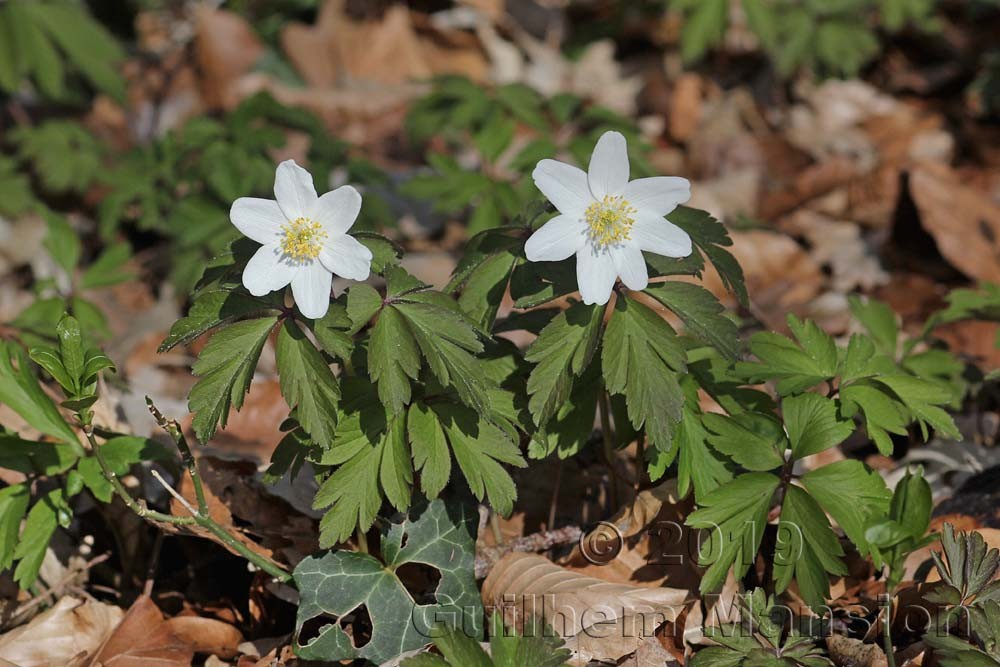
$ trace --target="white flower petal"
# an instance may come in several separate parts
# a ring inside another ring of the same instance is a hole
[[[580,217],[567,215],[558,215],[547,222],[530,236],[525,245],[525,253],[529,261],[560,261],[567,258],[581,249],[586,241],[586,225]]]
[[[588,172],[589,187],[595,199],[600,200],[607,195],[618,195],[622,193],[629,180],[630,168],[627,152],[627,142],[620,132],[610,131],[604,133],[598,141],[592,154]]]
[[[310,319],[321,319],[326,313],[329,306],[332,282],[332,275],[318,260],[296,267],[296,271],[291,283],[293,296],[297,307],[302,315]]]
[[[631,229],[632,245],[646,251],[669,257],[679,258],[689,256],[692,251],[692,244],[690,236],[684,231],[664,218],[641,210],[636,216],[635,222]]]
[[[276,200],[287,220],[293,220],[297,218],[306,216],[312,209],[317,200],[317,196],[311,175],[308,171],[296,164],[294,160],[286,160],[278,165],[275,178],[274,191]]]
[[[652,177],[633,180],[628,183],[624,190],[624,196],[631,206],[641,211],[646,211],[661,216],[665,216],[690,198],[690,182],[686,179],[678,177]]]
[[[236,200],[231,207],[230,214],[230,220],[243,235],[261,244],[268,244],[273,242],[280,233],[280,226],[285,223],[286,219],[277,203],[272,200],[244,197]]]
[[[577,167],[551,159],[544,159],[539,161],[534,170],[532,176],[537,187],[556,208],[563,214],[580,215],[593,201],[586,173]]]
[[[634,246],[623,246],[612,251],[612,256],[614,260],[616,271],[625,285],[632,290],[644,290],[648,284],[648,275],[645,261],[641,250]]]
[[[242,275],[242,281],[247,290],[255,296],[261,296],[282,288],[290,283],[295,273],[295,267],[283,259],[283,254],[279,246],[275,244],[268,244],[259,248],[247,264]]]
[[[578,287],[584,304],[604,304],[608,302],[618,273],[610,250],[596,250],[588,245],[578,252],[576,258]]]
[[[329,234],[345,234],[357,219],[362,203],[362,198],[359,192],[353,187],[349,185],[344,185],[319,197],[307,213],[307,217],[321,224]]]
[[[353,237],[346,235],[340,235],[327,241],[320,253],[319,260],[326,269],[342,277],[363,282],[369,277],[371,263],[373,256],[369,249]]]

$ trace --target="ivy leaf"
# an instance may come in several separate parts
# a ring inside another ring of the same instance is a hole
[[[838,351],[832,338],[811,321],[803,322],[790,313],[787,321],[796,341],[772,332],[760,332],[751,337],[750,348],[760,362],[737,362],[737,371],[753,382],[777,379],[776,390],[782,395],[798,393],[836,376],[838,371]]]
[[[717,590],[723,583],[731,566],[738,580],[752,564],[759,548],[774,492],[780,484],[780,479],[770,473],[752,472],[740,476],[706,495],[700,501],[701,507],[689,515],[686,523],[693,528],[711,529],[708,554],[703,547],[699,561],[708,566],[700,585],[701,593]]]
[[[290,408],[294,410],[297,418],[311,438],[321,445],[331,444],[336,423],[337,406],[340,396],[340,388],[327,362],[301,329],[290,319],[286,319],[278,334],[275,347],[277,368],[279,375],[281,392]]]
[[[822,509],[808,493],[796,486],[791,485],[787,487],[782,504],[778,543],[774,564],[774,579],[778,593],[787,589],[794,577],[801,596],[811,606],[818,607],[824,604],[830,595],[827,574],[848,574],[847,568],[841,560],[844,552]]]
[[[852,434],[855,426],[851,420],[841,418],[838,414],[836,403],[813,392],[785,398],[782,403],[782,411],[792,450],[793,457],[797,459],[821,452],[839,444]]]
[[[875,518],[885,516],[888,510],[890,494],[882,477],[866,465],[857,460],[843,460],[806,472],[800,480],[803,487],[837,523],[864,557],[872,551],[865,537],[865,526]]]
[[[525,354],[525,360],[535,365],[528,378],[529,409],[536,426],[545,430],[550,420],[569,397],[573,384],[573,378],[582,374],[589,364],[597,345],[603,309],[596,305],[589,306],[579,302],[559,313],[542,330]]]
[[[645,428],[653,445],[663,450],[669,447],[681,417],[684,397],[678,382],[678,375],[686,370],[684,351],[675,334],[666,321],[649,308],[628,297],[622,297],[616,302],[614,313],[605,331],[602,350],[602,366],[608,392],[625,395],[630,420],[636,429]]]
[[[702,417],[705,427],[711,432],[708,437],[708,442],[718,451],[728,456],[741,466],[751,471],[768,471],[782,466],[785,462],[784,454],[787,443],[781,422],[769,415],[753,412],[744,412],[731,416],[709,413]]]
[[[189,410],[194,413],[193,429],[201,442],[208,442],[214,435],[219,424],[225,428],[230,407],[241,408],[261,352],[269,336],[278,322],[276,316],[241,321],[214,333],[194,364],[192,370],[199,379],[191,389],[188,402]]]
[[[296,622],[295,649],[299,658],[326,662],[361,659],[382,665],[403,653],[426,645],[432,629],[440,619],[454,619],[454,625],[465,630],[476,628],[481,633],[482,603],[473,575],[474,548],[478,517],[473,507],[465,504],[449,504],[436,500],[412,509],[401,523],[394,523],[381,530],[381,552],[384,562],[370,555],[349,551],[335,551],[305,558],[295,569],[294,578],[301,597]],[[336,622],[320,628],[318,636],[306,645],[300,644],[300,633],[307,622],[324,614],[341,618],[362,607],[366,609],[372,624],[371,638],[358,649]],[[441,574],[433,604],[418,604],[399,576],[400,568],[415,563],[435,568]]]
[[[735,359],[738,353],[738,330],[735,322],[723,315],[724,307],[712,293],[698,285],[676,281],[668,281],[651,285],[645,291],[673,312],[684,322],[687,333],[700,340],[712,345],[729,359]]]

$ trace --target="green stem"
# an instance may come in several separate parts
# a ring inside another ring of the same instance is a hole
[[[196,523],[194,517],[179,517],[149,509],[144,502],[137,501],[124,486],[116,474],[110,467],[103,455],[100,448],[95,439],[93,429],[85,425],[84,431],[94,456],[98,462],[104,477],[111,485],[114,491],[125,504],[130,509],[141,518],[148,520],[180,525],[192,525]]]
[[[883,645],[887,660],[888,667],[896,667],[893,649],[893,644],[891,634],[891,621],[892,603],[893,595],[887,591],[888,598],[887,602],[886,613],[883,636]]]
[[[610,497],[609,514],[617,507],[618,499],[618,492],[617,475],[614,462],[615,452],[615,445],[614,436],[611,425],[609,399],[606,391],[601,391],[599,397],[599,406],[603,440],[603,448],[605,460],[608,467],[610,476],[609,483],[609,493]]]
[[[356,539],[358,547],[358,551],[361,553],[368,554],[369,550],[366,532],[360,525],[356,529]]]

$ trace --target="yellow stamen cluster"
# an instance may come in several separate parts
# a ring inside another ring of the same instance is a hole
[[[621,196],[605,195],[601,201],[596,201],[587,208],[585,214],[585,219],[589,227],[588,234],[592,243],[601,248],[620,243],[631,238],[630,234],[634,221],[633,215],[638,211]]]
[[[328,236],[327,232],[323,230],[321,224],[308,218],[301,217],[290,221],[281,226],[283,237],[281,243],[281,248],[284,254],[295,261],[304,261],[316,259],[322,248],[322,243]]]

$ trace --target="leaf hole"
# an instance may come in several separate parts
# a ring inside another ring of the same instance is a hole
[[[406,589],[410,592],[417,604],[424,605],[437,604],[436,592],[441,579],[440,570],[424,564],[412,562],[408,562],[398,567],[395,571],[396,575],[400,580]]]

